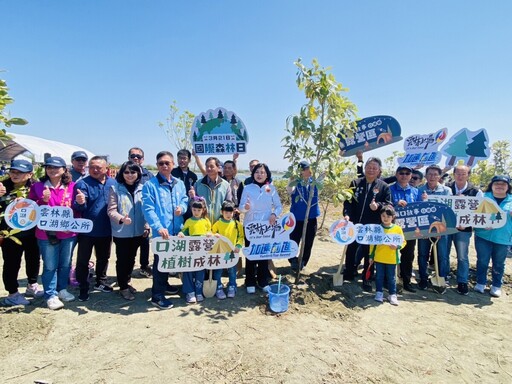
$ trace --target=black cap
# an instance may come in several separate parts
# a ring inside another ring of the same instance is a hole
[[[491,186],[492,184],[492,183],[500,181],[502,182],[506,182],[510,187],[510,177],[505,175],[495,175],[491,180]]]

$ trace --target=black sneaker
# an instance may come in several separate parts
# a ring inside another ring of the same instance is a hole
[[[409,292],[414,293],[416,292],[416,290],[412,285],[411,283],[408,283],[404,284],[403,288],[404,290]]]
[[[426,290],[428,287],[428,282],[429,281],[421,279],[423,280],[420,280],[419,285],[418,283],[418,288],[421,290]]]
[[[468,295],[469,290],[468,288],[468,284],[466,283],[458,283],[457,292],[462,295]]]
[[[152,268],[149,266],[144,266],[146,267],[141,267],[139,272],[140,276],[148,278],[151,278],[152,276]]]
[[[373,290],[372,284],[369,281],[365,280],[364,279],[362,286],[363,291],[366,292],[372,292]]]
[[[165,292],[167,294],[173,295],[178,293],[179,292],[179,288],[175,286],[168,284],[167,285]]]
[[[113,288],[109,285],[105,283],[101,283],[94,286],[94,290],[103,292],[108,293],[112,292],[113,290]]]
[[[88,289],[80,289],[80,293],[78,299],[80,302],[84,302],[89,300],[89,294]]]

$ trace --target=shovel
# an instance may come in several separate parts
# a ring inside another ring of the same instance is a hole
[[[341,272],[343,264],[344,264],[347,246],[345,245],[342,252],[341,259],[338,270],[337,271],[333,276],[333,286],[337,287],[338,286],[342,286],[343,284],[343,275]]]
[[[435,276],[431,278],[431,282],[435,291],[439,293],[443,293],[446,289],[446,285],[444,277],[439,276],[439,269],[437,251],[437,244],[439,240],[439,238],[435,237],[429,237],[430,241],[431,241],[434,254],[434,256]]]
[[[209,279],[203,282],[203,295],[207,298],[211,298],[215,295],[217,288],[217,281],[212,279],[213,275],[213,274],[212,270],[209,270]]]

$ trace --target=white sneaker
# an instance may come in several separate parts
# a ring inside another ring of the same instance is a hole
[[[8,306],[27,305],[31,304],[30,303],[25,297],[18,292],[15,293],[15,294],[7,296],[4,300],[4,304]]]
[[[474,287],[474,291],[475,291],[479,293],[483,294],[485,289],[485,285],[483,284],[476,284]]]
[[[59,291],[58,296],[59,299],[65,302],[70,302],[75,300],[75,296],[67,291],[66,289],[61,289],[63,290]]]
[[[222,288],[218,288],[220,289],[217,289],[216,293],[216,297],[220,300],[222,300],[226,299],[226,295],[223,289]]]
[[[501,297],[501,288],[495,287],[496,286],[491,286],[490,291],[490,295],[497,298]]]
[[[268,294],[269,292],[270,294],[270,287],[271,286],[267,285],[263,287],[262,290],[263,291]]]
[[[248,286],[247,289],[247,293],[250,294],[255,294],[256,290],[254,286]]]
[[[25,294],[25,296],[31,297],[38,298],[42,297],[44,295],[44,291],[39,287],[38,283],[33,283],[35,284],[29,284],[26,289]]]
[[[60,299],[56,296],[52,296],[51,298],[47,300],[47,304],[48,308],[52,310],[56,310],[60,309],[64,307],[64,305]]]
[[[186,302],[189,304],[195,304],[197,302],[195,293],[193,292],[186,294]]]
[[[228,289],[227,297],[230,298],[234,298],[236,294],[236,290],[234,286],[229,286]]]
[[[388,297],[388,301],[389,301],[391,305],[395,305],[395,306],[399,305],[398,298],[397,300],[397,295],[395,294],[393,294]]]
[[[375,294],[374,300],[378,302],[383,303],[383,292],[376,292],[376,296]]]

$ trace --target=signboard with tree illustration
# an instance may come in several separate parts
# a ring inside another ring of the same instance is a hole
[[[191,131],[191,139],[193,148],[198,155],[210,156],[229,155],[236,153],[242,154],[247,152],[248,134],[247,130],[243,122],[235,113],[220,107],[213,110],[208,110],[197,115],[194,120]]]
[[[456,165],[462,161],[467,166],[472,167],[476,164],[477,160],[486,160],[490,155],[489,139],[486,130],[483,128],[477,131],[470,131],[466,128],[463,128],[452,136],[443,148],[441,148],[441,152],[447,157],[446,165],[451,167]]]

